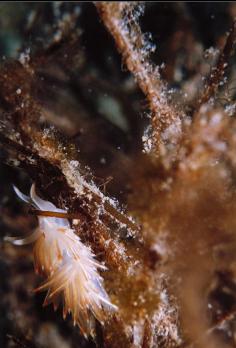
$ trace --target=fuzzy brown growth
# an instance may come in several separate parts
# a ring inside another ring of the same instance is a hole
[[[220,84],[223,80],[225,72],[228,67],[230,57],[233,55],[236,42],[236,22],[235,20],[229,32],[223,49],[219,57],[216,65],[211,69],[210,74],[204,88],[202,95],[198,99],[196,103],[196,110],[203,104],[208,102],[210,98],[214,97],[216,92],[219,88]]]
[[[118,49],[122,55],[124,62],[129,70],[134,76],[137,82],[147,99],[152,116],[153,133],[153,150],[160,155],[165,155],[169,145],[172,149],[172,147],[180,136],[181,132],[181,118],[183,117],[167,99],[167,87],[160,77],[160,73],[157,66],[156,69],[150,61],[148,56],[149,54],[144,37],[137,21],[138,16],[134,11],[136,6],[128,2],[97,2],[96,6],[103,21],[108,30],[112,34]]]

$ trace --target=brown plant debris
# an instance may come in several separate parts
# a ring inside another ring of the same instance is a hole
[[[181,132],[181,115],[168,100],[167,95],[167,88],[160,76],[159,67],[152,64],[148,58],[155,48],[143,35],[137,21],[142,12],[142,7],[138,7],[128,2],[97,2],[96,5],[100,15],[104,22],[107,28],[114,37],[118,50],[121,52],[124,62],[135,77],[139,86],[148,100],[149,107],[152,114],[152,124],[155,131],[154,142],[155,150],[159,154],[166,155],[165,147],[176,145],[177,140]]]

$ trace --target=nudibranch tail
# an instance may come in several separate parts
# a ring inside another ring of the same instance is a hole
[[[105,319],[107,314],[117,310],[116,306],[112,304],[107,293],[103,285],[103,279],[97,270],[106,270],[106,267],[96,260],[94,255],[90,249],[81,242],[79,237],[70,226],[69,220],[62,218],[51,216],[38,216],[39,226],[31,235],[22,239],[7,237],[6,240],[11,242],[16,245],[21,245],[34,243],[34,262],[36,272],[41,274],[47,277],[46,282],[34,291],[48,291],[43,305],[53,304],[55,311],[58,307],[60,302],[63,301],[63,317],[71,314],[74,324],[78,325],[85,336],[89,335],[93,335],[95,318],[102,323]],[[34,206],[36,209],[54,212],[67,213],[67,211],[58,208],[52,203],[44,200],[37,196],[35,188],[33,184],[30,191],[30,197],[23,194],[18,188],[14,187],[15,192],[20,199]]]
[[[79,325],[82,331],[88,334],[87,327],[88,322],[91,321],[88,327],[91,327],[94,320],[91,316],[91,313],[98,321],[103,322],[106,316],[106,311],[113,311],[117,309],[110,301],[108,296],[105,291],[102,284],[103,280],[101,276],[98,275],[97,270],[93,267],[90,268],[84,264],[85,260],[72,260],[69,258],[58,268],[56,272],[51,275],[47,281],[35,291],[41,291],[48,290],[44,305],[52,303],[56,308],[58,304],[58,298],[62,297],[64,302],[63,309],[64,316],[71,313],[74,323]],[[81,320],[82,313],[86,320]]]

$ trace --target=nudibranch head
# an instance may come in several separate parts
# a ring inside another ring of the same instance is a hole
[[[71,313],[74,324],[78,325],[85,336],[93,334],[94,326],[94,317],[101,322],[105,320],[107,312],[112,312],[118,308],[111,303],[107,294],[103,286],[103,279],[98,272],[98,270],[106,270],[105,266],[95,260],[95,257],[91,250],[81,242],[79,237],[71,227],[68,219],[51,216],[38,216],[39,224],[38,228],[29,236],[23,239],[7,238],[7,240],[12,242],[17,245],[22,245],[34,242],[34,260],[36,272],[48,277],[46,282],[36,290],[38,291],[47,290],[47,294],[43,305],[53,303],[55,310],[63,299],[63,317]],[[67,211],[57,208],[53,203],[43,200],[36,194],[35,185],[33,184],[30,191],[30,197],[26,196],[15,187],[14,189],[19,198],[30,204],[35,208],[42,211],[48,211],[56,213],[67,213]]]

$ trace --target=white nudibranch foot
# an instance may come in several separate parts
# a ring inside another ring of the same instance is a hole
[[[103,286],[103,278],[99,275],[98,270],[104,270],[107,268],[99,263],[90,249],[81,242],[79,237],[74,232],[67,219],[50,216],[38,216],[39,226],[31,235],[23,239],[8,237],[4,239],[16,245],[24,245],[34,242],[34,257],[35,269],[37,273],[42,274],[48,278],[46,282],[34,291],[42,291],[47,290],[47,294],[43,305],[53,304],[55,311],[62,300],[63,304],[63,315],[64,319],[70,313],[72,316],[74,324],[79,326],[84,336],[93,335],[95,322],[94,318],[103,323],[108,313],[115,311],[117,307],[111,303],[107,294]],[[68,212],[58,208],[53,204],[38,197],[35,191],[35,185],[33,184],[30,191],[30,197],[23,194],[15,186],[14,189],[19,198],[32,205],[37,209],[53,212],[66,213]]]

